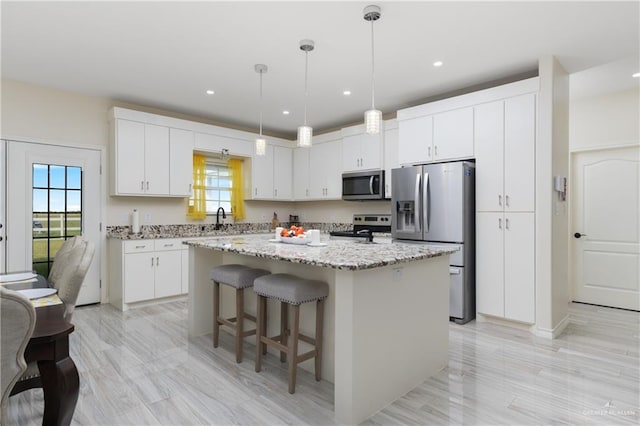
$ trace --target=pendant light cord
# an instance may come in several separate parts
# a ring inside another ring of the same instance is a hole
[[[307,106],[308,82],[308,50],[305,50],[305,92],[304,113],[304,126],[308,125],[307,124]]]
[[[260,112],[259,116],[260,118],[259,129],[260,137],[262,137],[262,131],[263,111],[263,89],[262,91],[263,85],[263,72],[261,69],[260,74]]]
[[[371,58],[372,67],[371,68],[372,72],[371,73],[371,84],[372,106],[372,110],[375,109],[374,102],[374,21],[373,19],[369,22],[371,22],[371,49],[372,53]]]

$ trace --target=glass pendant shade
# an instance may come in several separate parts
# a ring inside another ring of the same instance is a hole
[[[312,127],[308,126],[299,126],[298,129],[297,147],[310,147],[312,144],[312,137],[313,131]]]
[[[382,114],[380,110],[371,109],[366,111],[364,115],[365,119],[365,130],[367,134],[379,134],[380,130],[382,118]]]
[[[262,156],[266,155],[266,139],[262,138],[257,138],[255,141],[255,154],[258,156]]]

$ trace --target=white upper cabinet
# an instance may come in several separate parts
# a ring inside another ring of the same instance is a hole
[[[274,178],[273,174],[274,158],[274,149],[273,145],[267,144],[266,149],[266,154],[262,156],[253,155],[252,160],[252,191],[250,199],[273,199],[274,189]]]
[[[399,134],[398,149],[398,160],[401,165],[407,165],[423,163],[432,161],[433,131],[433,116],[424,116],[400,121],[398,121]]]
[[[274,146],[273,180],[274,190],[273,198],[277,200],[292,200],[293,196],[293,185],[292,180],[293,174],[292,170],[293,152],[292,148],[278,146]]]
[[[293,149],[293,196],[295,201],[301,201],[309,199],[310,195],[309,187],[310,169],[310,149],[306,148],[299,148],[301,147]]]
[[[526,94],[500,101],[492,102],[475,107],[475,116],[474,135],[476,142],[475,152],[476,162],[476,211],[533,211],[535,207],[534,169],[535,149],[535,94]]]
[[[170,128],[169,137],[170,182],[169,180],[170,195],[175,196],[190,197],[192,192],[193,166],[194,132],[187,130]]]
[[[200,132],[195,132],[195,149],[202,152],[207,152],[219,154],[224,149],[228,150],[229,154],[231,155],[243,157],[251,157],[253,154],[254,145],[251,141],[227,136]]]
[[[364,124],[342,129],[342,172],[382,169],[382,154],[383,132],[374,135],[368,134],[364,131]]]
[[[341,191],[341,163],[340,159],[341,147],[341,139],[331,141],[322,143],[314,143],[309,152],[309,199],[341,199],[342,194]]]
[[[115,138],[112,148],[114,160],[112,170],[112,195],[140,195],[169,196],[170,157],[169,140],[169,127],[161,126],[122,119],[118,119],[114,121],[115,128],[114,132]]]
[[[399,132],[396,120],[389,120],[385,122],[384,139],[384,160],[385,182],[385,198],[391,198],[392,194],[392,169],[400,167],[398,159],[398,146]]]
[[[435,161],[470,158],[474,156],[473,121],[473,107],[466,107],[433,115],[433,155],[432,159]]]

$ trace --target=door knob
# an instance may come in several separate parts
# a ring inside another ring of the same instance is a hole
[[[574,237],[578,239],[582,237],[582,236],[586,236],[586,234],[582,234],[578,232],[577,231],[574,235]]]

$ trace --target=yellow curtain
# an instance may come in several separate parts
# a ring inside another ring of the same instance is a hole
[[[206,160],[205,156],[197,154],[193,154],[193,194],[189,201],[187,217],[193,219],[206,219],[206,197],[205,193],[206,175]]]
[[[243,193],[242,170],[242,161],[238,159],[230,159],[228,162],[228,166],[231,171],[232,177],[231,207],[232,211],[232,215],[235,221],[241,220],[245,218],[244,199]]]

